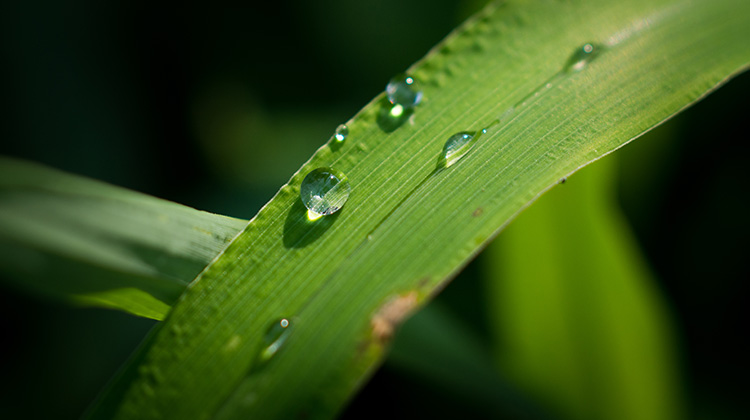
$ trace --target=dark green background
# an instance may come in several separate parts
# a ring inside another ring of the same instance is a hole
[[[0,7],[3,113],[0,153],[28,159],[213,212],[249,219],[334,130],[379,92],[391,76],[404,70],[482,4],[478,1],[414,1],[382,0],[310,2],[288,1],[275,4],[204,2],[176,7],[148,2],[101,2],[77,0],[64,2],[7,2]],[[619,197],[676,320],[688,410],[692,418],[742,418],[748,378],[745,280],[749,278],[746,253],[750,229],[747,194],[748,104],[750,77],[743,75],[657,131],[620,151]],[[71,308],[29,297],[3,286],[0,290],[0,320],[4,342],[0,405],[0,418],[76,418],[154,323],[112,311]],[[488,414],[453,391],[385,364],[344,413],[346,419],[374,413],[390,417],[481,417]],[[486,335],[482,326],[481,269],[473,264],[437,299],[482,340]]]

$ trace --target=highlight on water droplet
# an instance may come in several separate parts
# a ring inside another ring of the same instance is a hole
[[[423,93],[419,84],[413,77],[402,74],[401,73],[390,80],[386,87],[386,94],[390,102],[394,105],[399,105],[404,108],[407,109],[417,106],[422,100]]]
[[[603,47],[597,44],[591,43],[586,43],[574,51],[574,53],[569,57],[564,70],[568,72],[577,72],[583,70],[589,62],[590,62],[602,51]]]
[[[349,133],[349,129],[348,128],[345,124],[340,124],[336,129],[334,135],[335,140],[340,143],[344,141],[347,137]]]
[[[278,352],[288,338],[291,331],[289,319],[284,318],[276,321],[270,325],[263,338],[263,345],[257,357],[257,365],[261,366],[273,358]]]
[[[396,104],[391,107],[391,108],[389,112],[390,115],[395,118],[399,118],[403,115],[404,111],[404,107],[400,104]]]
[[[446,168],[451,166],[454,164],[467,154],[472,147],[477,137],[478,132],[460,132],[451,136],[445,143],[441,154],[438,160],[438,168]]]
[[[329,215],[339,211],[348,199],[351,188],[349,181],[345,174],[333,168],[327,167],[322,167],[314,170],[307,174],[302,183],[300,189],[300,197],[302,202],[308,210],[308,219],[315,220],[323,216]]]

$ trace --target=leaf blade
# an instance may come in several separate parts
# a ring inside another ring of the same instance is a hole
[[[377,123],[384,104],[381,95],[350,122],[350,139],[343,147],[325,146],[316,153],[200,278],[173,311],[166,325],[185,331],[179,349],[167,333],[155,335],[141,368],[163,372],[159,381],[146,374],[138,375],[121,395],[110,394],[102,404],[117,407],[120,418],[186,416],[209,419],[218,412],[229,417],[255,415],[270,418],[303,414],[325,417],[335,413],[381,357],[388,335],[372,331],[371,323],[380,317],[395,325],[402,317],[391,314],[392,303],[416,293],[417,304],[430,296],[507,223],[560,178],[624,144],[673,115],[747,66],[750,54],[743,42],[750,26],[736,9],[749,7],[729,1],[709,5],[680,1],[654,4],[634,2],[604,5],[592,2],[564,4],[537,2],[493,7],[454,34],[412,69],[416,77],[426,82],[424,103],[414,112],[415,124],[405,123],[394,130]],[[433,176],[435,159],[446,139],[455,132],[480,129],[540,89],[559,72],[573,50],[584,42],[612,39],[615,46],[577,73],[568,74],[538,99],[516,110],[506,124],[497,125],[460,163]],[[312,226],[304,217],[296,192],[304,173],[319,166],[335,166],[346,173],[354,186],[349,201],[341,212]],[[263,345],[263,331],[279,317],[288,317],[297,326],[282,350],[263,370],[256,369],[256,353]]]
[[[34,164],[4,157],[0,159],[0,242],[3,278],[26,291],[81,305],[119,309],[136,315],[154,319],[162,319],[190,281],[206,266],[245,225],[246,221],[215,215]]]
[[[612,158],[608,157],[576,175],[561,189],[554,190],[528,211],[486,250],[485,266],[491,276],[487,284],[495,343],[495,358],[508,379],[565,418],[613,418],[674,419],[683,418],[673,329],[663,300],[654,286],[655,282],[622,216],[617,209],[612,191],[614,170]]]

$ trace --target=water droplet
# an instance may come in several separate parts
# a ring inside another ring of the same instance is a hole
[[[460,132],[451,136],[446,142],[438,161],[438,168],[446,168],[451,166],[468,153],[477,137],[478,132]]]
[[[349,133],[349,130],[347,126],[343,124],[340,124],[336,129],[334,135],[335,140],[338,142],[343,142],[347,137]]]
[[[290,329],[290,321],[287,319],[280,319],[270,325],[263,338],[263,345],[257,359],[257,365],[261,365],[266,363],[274,357],[289,337]]]
[[[587,64],[593,60],[602,50],[602,47],[596,44],[590,43],[586,43],[580,47],[571,55],[566,64],[564,70],[568,72],[577,72],[583,70]]]
[[[413,77],[402,74],[391,79],[386,88],[386,93],[389,101],[393,104],[408,109],[414,107],[420,103],[422,99],[423,93],[419,84]],[[397,109],[395,106],[392,111]]]
[[[302,202],[308,210],[308,216],[311,216],[311,220],[338,212],[348,199],[350,193],[351,187],[347,177],[341,172],[335,169],[328,167],[322,167],[314,170],[307,174],[302,182],[300,190],[300,197]]]

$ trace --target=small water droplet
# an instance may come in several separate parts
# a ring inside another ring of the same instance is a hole
[[[583,70],[589,62],[590,62],[601,52],[603,47],[593,43],[586,43],[575,50],[575,52],[571,55],[566,64],[564,70],[568,72],[577,72]]]
[[[349,129],[348,128],[345,124],[340,124],[336,129],[334,135],[335,140],[338,142],[344,142],[344,141],[347,137],[349,133]]]
[[[270,325],[263,338],[263,345],[257,359],[257,366],[261,366],[273,358],[278,352],[288,338],[291,330],[290,325],[290,321],[287,319],[281,319],[274,322]]]
[[[328,167],[322,167],[314,170],[307,174],[302,183],[300,189],[300,197],[302,202],[308,210],[308,216],[312,216],[316,219],[320,217],[332,214],[340,210],[347,200],[349,196],[351,188],[350,184],[346,175],[335,169]]]
[[[408,109],[414,107],[420,103],[422,99],[423,93],[419,84],[413,77],[402,74],[391,79],[386,87],[386,93],[389,101],[393,104]],[[395,111],[396,109],[395,105],[391,112]]]
[[[443,150],[438,160],[438,168],[446,168],[451,166],[467,154],[473,145],[476,138],[478,137],[476,132],[460,132],[451,136],[446,142],[443,148]]]

